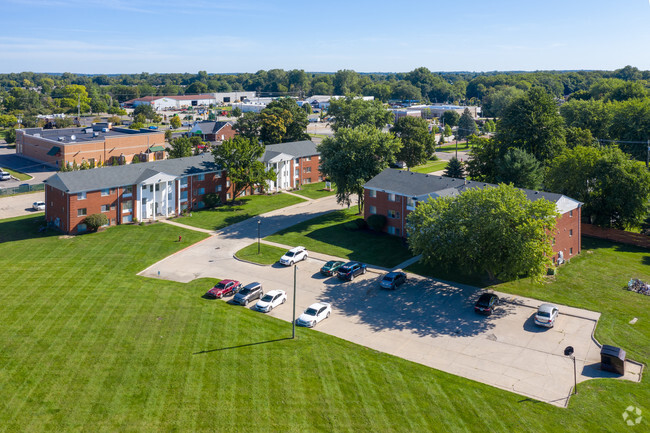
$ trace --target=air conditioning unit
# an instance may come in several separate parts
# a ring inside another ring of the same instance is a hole
[[[108,132],[108,128],[102,128],[102,130],[100,131],[104,132]]]
[[[70,139],[72,140],[70,141],[74,141],[76,138],[76,136],[75,135],[71,135]]]
[[[99,136],[99,132],[93,132],[93,137],[95,137]]]
[[[59,138],[58,136],[58,141],[63,142],[65,139],[65,137],[61,136]]]

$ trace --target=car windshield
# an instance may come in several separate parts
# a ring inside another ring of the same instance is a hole
[[[550,313],[546,311],[538,311],[538,315],[544,317],[550,317]]]
[[[490,297],[488,296],[481,296],[477,302],[477,304],[482,306],[490,304],[489,303]]]
[[[261,301],[268,302],[272,301],[273,298],[274,297],[268,294],[266,294],[261,300]]]
[[[219,289],[223,289],[227,286],[223,283],[218,283],[216,287],[215,285],[215,288]]]
[[[242,295],[246,295],[251,293],[252,291],[252,290],[248,288],[246,288],[242,289],[239,293]]]
[[[288,257],[293,257],[294,255],[294,253],[290,251],[289,251],[284,255]]]
[[[392,282],[394,278],[393,276],[386,275],[383,279],[383,280],[388,282]]]
[[[305,312],[306,315],[312,316],[316,316],[317,312],[317,310],[313,308],[308,308]]]

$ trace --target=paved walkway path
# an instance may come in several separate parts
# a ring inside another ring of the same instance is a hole
[[[160,222],[186,229],[205,233],[212,235],[214,235],[217,233],[215,231],[188,225],[180,223],[167,219],[162,218],[157,221],[161,221]]]
[[[402,270],[413,264],[417,262],[421,259],[422,255],[417,255],[399,264],[392,268],[391,267],[391,271]]]
[[[309,198],[309,197],[298,194],[292,192],[286,191],[282,191],[282,193],[294,196],[308,201],[314,201],[314,199]]]

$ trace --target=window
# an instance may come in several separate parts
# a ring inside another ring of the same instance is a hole
[[[86,192],[81,192],[77,194],[77,199],[80,200],[85,200],[86,198]]]
[[[390,210],[388,210],[388,217],[394,219],[399,219],[400,215],[398,211]]]
[[[322,176],[318,176],[318,180],[319,182],[322,181],[323,181],[323,180]]]
[[[181,192],[181,200],[187,200],[188,196],[188,191],[186,190],[182,191]]]
[[[167,199],[169,200],[172,200],[173,197],[171,196],[173,195],[171,191],[169,192],[168,193]]]
[[[400,233],[400,229],[395,227],[389,226],[387,232],[392,235],[399,235]]]
[[[188,183],[188,182],[187,178],[182,178],[181,181],[181,188],[183,188],[187,187]]]
[[[116,223],[116,219],[114,218],[113,217],[110,221],[110,225],[115,225]]]
[[[304,161],[311,161],[311,157],[309,156],[307,157],[306,158],[305,156]]]
[[[85,224],[79,224],[77,227],[77,231],[80,232],[85,232],[87,229],[87,225]]]
[[[153,192],[153,185],[149,185],[149,191],[152,192]]]
[[[231,185],[229,178],[226,182],[226,186],[227,188],[230,187],[230,183]]]
[[[571,210],[569,214],[570,217],[573,217],[573,210]]]
[[[416,200],[411,197],[408,197],[407,200],[407,207],[414,208],[416,204]]]
[[[205,207],[205,205],[203,201],[199,201],[197,204],[198,209],[201,209]]]
[[[122,213],[129,213],[132,211],[133,203],[132,201],[126,201],[122,203]]]
[[[370,214],[376,214],[377,212],[376,206],[370,206],[369,210]]]
[[[101,205],[101,212],[106,212],[110,211],[110,205]]]
[[[127,215],[122,217],[122,222],[124,223],[128,223],[132,222],[132,215]]]
[[[573,235],[573,231],[571,228],[569,231],[569,236],[572,237]]]
[[[155,184],[155,191],[159,191],[160,189],[160,184],[156,183],[158,184]]]
[[[132,186],[125,186],[123,190],[123,197],[128,197],[132,196],[133,188]]]
[[[229,200],[231,199],[231,194],[229,193],[226,194],[226,199]]]
[[[222,185],[217,185],[216,188],[216,192],[221,192],[222,190]]]
[[[388,200],[391,201],[396,201],[396,197],[394,193],[388,193]]]
[[[146,185],[142,185],[142,189],[143,191],[146,190],[147,186]]]
[[[304,178],[302,181],[303,184],[310,184],[311,182],[311,178]]]
[[[110,193],[108,188],[104,189],[102,189],[101,192],[101,196],[108,196]]]
[[[573,248],[570,248],[570,252],[569,252],[571,256],[573,253]]]
[[[85,208],[81,208],[77,210],[77,216],[79,217],[88,215],[87,214],[87,209]]]
[[[306,173],[310,173],[311,171],[311,167],[304,167],[304,172]]]
[[[197,190],[197,194],[199,195],[201,195],[205,194],[205,188],[200,188]]]
[[[196,180],[198,181],[202,181],[205,180],[205,176],[204,174],[200,174],[196,176]]]
[[[376,198],[377,194],[378,193],[374,190],[369,190],[369,197],[374,198]]]
[[[294,174],[295,176],[299,176],[299,168],[295,168]]]

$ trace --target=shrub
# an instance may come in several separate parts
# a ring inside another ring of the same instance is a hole
[[[382,231],[385,226],[387,222],[387,220],[386,216],[377,214],[373,214],[368,217],[367,224],[372,230],[377,231]]]
[[[215,193],[210,193],[205,195],[203,200],[206,207],[209,208],[213,208],[219,205],[221,205],[221,196]]]
[[[94,214],[87,216],[84,220],[84,222],[90,231],[97,231],[101,227],[108,224],[108,219],[106,215],[101,213],[99,214]]]

